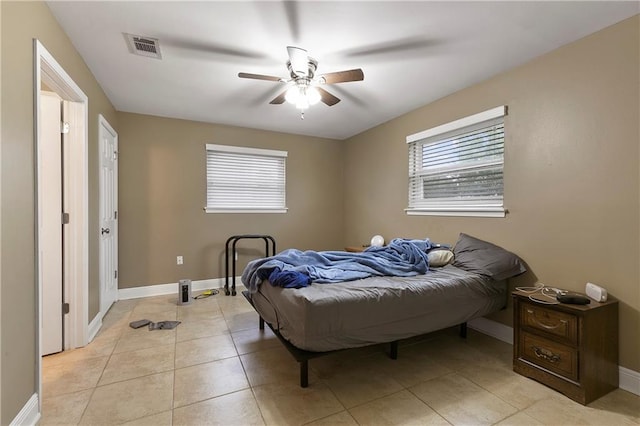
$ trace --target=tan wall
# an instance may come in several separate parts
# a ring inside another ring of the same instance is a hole
[[[224,277],[224,250],[226,238],[240,234],[269,234],[276,239],[278,251],[291,247],[321,250],[341,248],[343,238],[342,214],[343,208],[342,186],[343,180],[342,164],[343,142],[339,141],[127,113],[118,113],[119,135],[119,287],[124,288],[175,282],[185,277],[193,280]],[[287,166],[287,205],[289,209],[286,214],[208,214],[203,211],[206,193],[205,143],[244,146],[288,151]],[[239,254],[238,275],[246,261],[264,255],[263,240],[238,242]],[[184,256],[184,265],[175,265],[178,254]]]
[[[620,300],[620,365],[640,371],[640,276],[638,266],[640,256],[639,201],[639,77],[639,18],[638,16],[552,52],[523,66],[437,101],[350,139],[346,143],[345,178],[345,216],[346,244],[365,244],[376,232],[388,237],[428,237],[437,242],[454,244],[461,231],[496,243],[518,254],[529,264],[530,273],[511,281],[512,286],[532,283],[537,280],[550,285],[583,292],[586,281],[600,284]],[[406,215],[408,155],[405,139],[407,135],[502,104],[510,107],[506,123],[505,181],[505,204],[509,211],[506,218],[453,218]],[[510,308],[491,317],[505,324],[512,324],[512,313]],[[439,84],[435,80],[420,84]]]
[[[33,38],[38,38],[89,98],[89,227],[90,231],[89,250],[89,320],[99,312],[98,259],[97,217],[98,211],[98,150],[97,146],[98,114],[102,113],[117,130],[115,111],[87,67],[53,17],[45,3],[39,2],[1,2],[1,24],[2,40],[1,50],[2,60],[2,194],[1,214],[2,226],[2,302],[0,332],[2,341],[1,424],[8,424],[36,390],[36,301],[34,212],[35,204],[34,180],[33,95]]]

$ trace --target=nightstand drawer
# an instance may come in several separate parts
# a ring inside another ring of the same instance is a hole
[[[566,346],[522,331],[520,335],[519,356],[524,359],[541,367],[575,381],[578,381],[578,351],[572,347]]]
[[[520,311],[521,325],[539,330],[565,339],[571,343],[577,343],[577,320],[576,316],[562,312],[556,311],[539,306],[532,305],[524,302],[520,307]]]

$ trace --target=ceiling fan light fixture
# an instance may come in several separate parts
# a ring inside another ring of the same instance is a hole
[[[308,102],[309,105],[313,105],[317,104],[321,99],[321,96],[317,88],[313,87],[308,87],[306,91],[306,95]]]
[[[293,104],[297,104],[298,100],[301,96],[300,89],[297,85],[294,85],[287,90],[285,96],[285,100],[289,103]]]
[[[296,104],[296,108],[303,111],[307,109],[309,106],[309,102],[307,97],[303,95],[302,95],[298,97]]]
[[[285,100],[290,103],[295,105],[297,109],[306,110],[309,106],[317,104],[321,100],[321,96],[317,88],[309,86],[309,81],[301,79],[297,81],[295,85],[291,86],[285,93]]]

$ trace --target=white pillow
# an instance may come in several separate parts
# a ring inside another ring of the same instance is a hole
[[[444,266],[451,262],[455,254],[451,250],[443,249],[435,249],[437,250],[432,250],[427,254],[430,267],[437,267]]]

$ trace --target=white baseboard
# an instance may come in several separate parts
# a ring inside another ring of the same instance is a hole
[[[121,300],[173,294],[178,294],[178,283],[170,283],[166,284],[162,284],[136,287],[121,289],[118,290],[118,299]],[[215,279],[197,280],[192,281],[192,291],[201,291],[215,288],[220,289],[224,287],[225,282],[225,278],[213,278]],[[239,289],[244,289],[239,277],[236,277],[236,287]]]
[[[513,328],[495,321],[481,317],[472,320],[468,322],[468,327],[487,335],[491,336],[499,340],[513,345]]]
[[[468,327],[507,343],[513,344],[513,328],[489,319],[483,318],[478,318],[468,322]],[[619,388],[640,396],[640,373],[623,367],[619,366]]]
[[[102,319],[104,315],[102,312],[99,312],[89,324],[88,329],[88,342],[94,341],[93,340],[99,331],[102,325]]]
[[[623,367],[619,367],[619,388],[640,396],[640,373]]]
[[[39,410],[38,394],[34,393],[16,416],[9,425],[12,426],[29,426],[36,425],[39,420],[40,420],[41,414]]]

